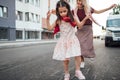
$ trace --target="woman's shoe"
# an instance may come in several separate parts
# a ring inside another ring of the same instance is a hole
[[[91,61],[94,61],[96,59],[94,58],[90,58]]]
[[[64,79],[65,80],[70,80],[70,74],[65,74]]]
[[[80,68],[84,68],[85,66],[85,62],[81,62],[80,67]]]
[[[79,70],[75,72],[75,76],[80,80],[83,79],[81,80],[85,80],[85,77],[80,70]]]

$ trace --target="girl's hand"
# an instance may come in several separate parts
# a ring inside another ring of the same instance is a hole
[[[56,10],[52,9],[51,12],[52,14],[56,15]]]
[[[49,19],[51,15],[51,11],[48,11],[47,14],[47,18],[49,21]]]
[[[86,17],[84,19],[86,20],[91,18],[92,17],[91,13],[86,14]]]

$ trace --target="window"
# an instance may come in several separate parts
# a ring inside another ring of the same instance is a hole
[[[29,0],[29,3],[33,5],[34,5],[34,0]]]
[[[120,27],[120,19],[110,19],[112,20],[107,20],[107,27]]]
[[[29,0],[25,0],[25,3],[29,3]]]
[[[7,7],[1,6],[0,7],[0,17],[4,17],[4,18],[8,17],[8,11]]]
[[[32,22],[34,22],[34,15],[35,14],[31,13],[32,18],[31,19]]]
[[[37,22],[36,13],[34,16],[34,21]]]
[[[27,11],[25,14],[25,21],[29,21],[29,13]]]
[[[25,39],[39,39],[39,31],[25,31]]]
[[[29,13],[29,21],[32,21],[32,15],[33,14]]]
[[[40,16],[38,15],[36,15],[36,20],[38,24],[40,21]]]
[[[23,20],[23,12],[19,11],[17,11],[17,20]]]
[[[35,6],[40,7],[40,0],[36,0]]]
[[[19,0],[17,1],[23,2],[23,0]]]
[[[29,13],[29,21],[34,22],[35,21],[34,18],[35,20],[34,13]]]
[[[31,0],[33,5],[34,5],[34,0]]]
[[[7,39],[8,39],[8,29],[6,28],[0,28],[0,40]]]
[[[40,0],[38,0],[38,5],[40,8]]]
[[[39,23],[40,21],[40,15],[28,12],[26,12],[25,15],[25,21],[29,21]]]
[[[22,39],[22,31],[18,30],[16,30],[16,39]]]
[[[0,17],[3,17],[3,11],[1,6],[0,9]]]

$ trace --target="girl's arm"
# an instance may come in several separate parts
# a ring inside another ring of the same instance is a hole
[[[53,14],[49,11],[48,10],[47,17],[47,21],[46,19],[47,27],[48,30],[53,30],[56,25],[56,20],[51,26],[50,23],[50,15]]]
[[[85,24],[86,20],[90,18],[90,15],[88,15],[81,21],[80,22],[76,16],[74,16],[75,23],[76,21],[77,26],[79,29],[82,28],[83,25]]]
[[[93,13],[99,14],[109,10],[117,6],[116,4],[112,4],[110,7],[100,10],[95,10],[95,8]]]

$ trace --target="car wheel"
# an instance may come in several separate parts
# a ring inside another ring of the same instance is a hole
[[[109,47],[109,43],[107,41],[105,37],[105,47]]]

